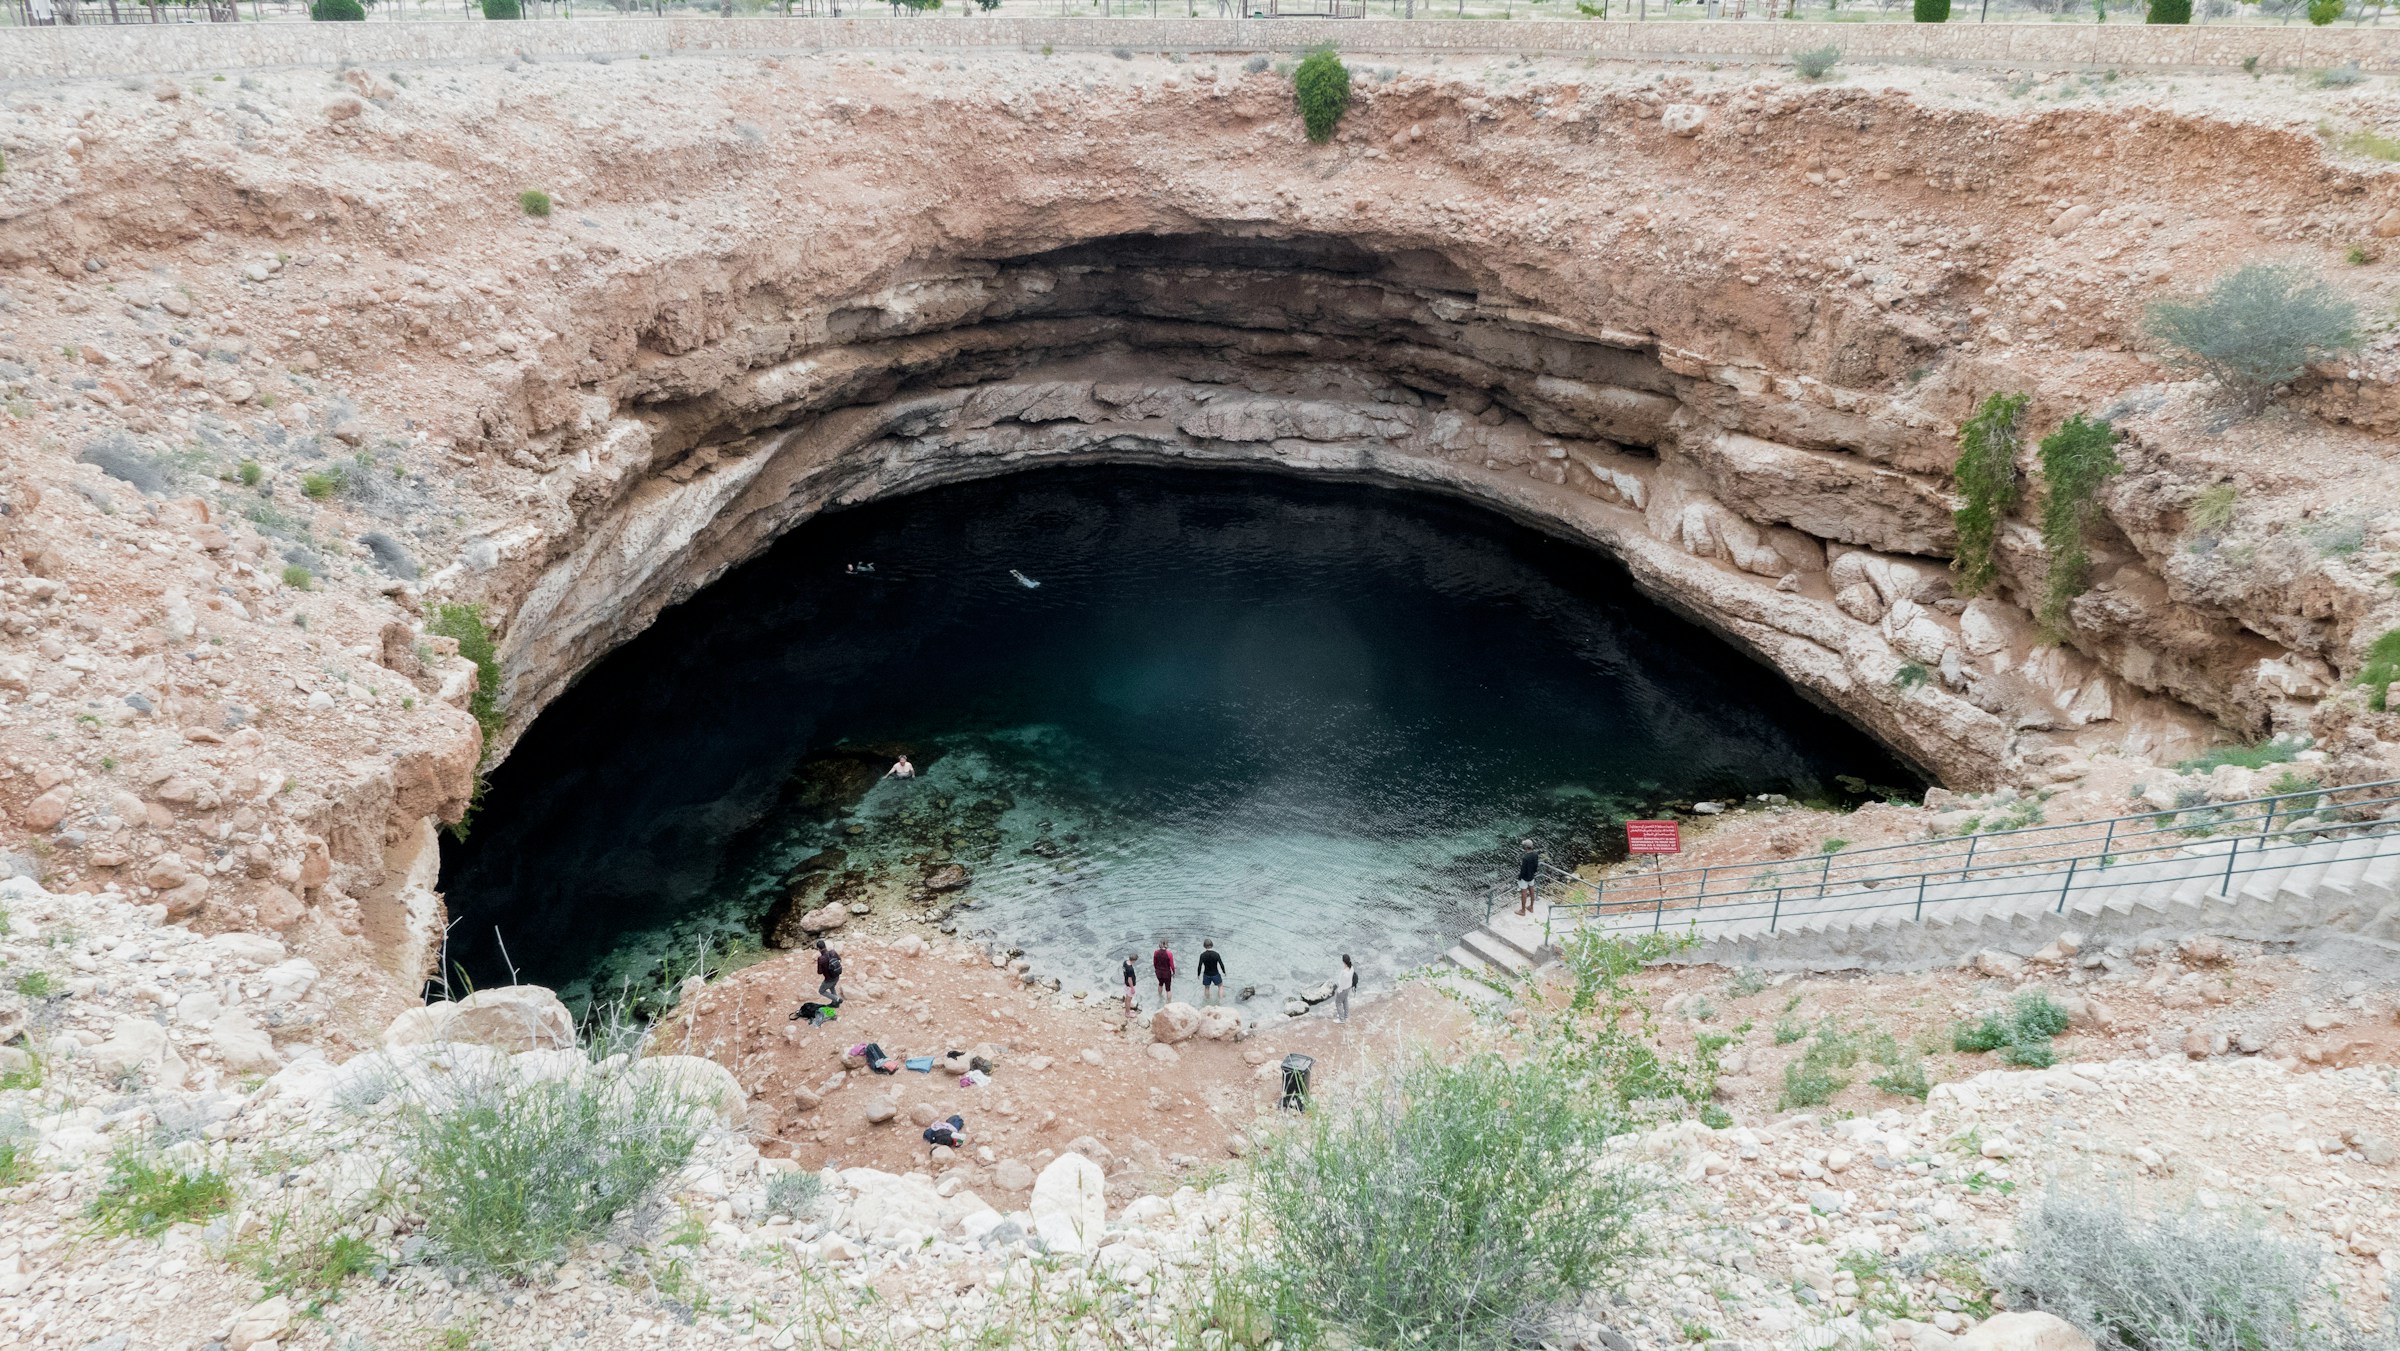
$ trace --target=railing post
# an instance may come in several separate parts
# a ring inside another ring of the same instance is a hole
[[[2108,823],[2100,853],[2100,866],[2107,866],[2110,849],[2113,842],[2114,830],[2118,819],[2112,818]]]
[[[1928,874],[1921,871],[1919,875],[1919,884],[1917,898],[1912,920],[1921,921],[1926,891]]]
[[[1821,871],[1818,893],[1818,901],[1823,901],[1826,897],[1829,884],[1831,864],[1834,858],[1833,853],[1826,853]]]
[[[1703,866],[1702,873],[1699,885],[1699,891],[1695,901],[1695,908],[1699,907],[1705,900],[1706,890],[1711,870],[1710,866]]]
[[[1777,886],[1770,918],[1770,933],[1775,933],[1779,920],[1780,905],[1783,893],[1783,887]]]
[[[1663,890],[1658,898],[1654,912],[1654,933],[1659,932],[1663,925],[1663,915],[1664,895]]]
[[[1980,835],[1969,836],[1969,846],[1964,859],[1959,877],[1961,883],[1967,882]]]
[[[2056,909],[2056,913],[2063,914],[2076,872],[2079,860],[2071,858],[2069,866]]]
[[[2235,868],[2235,861],[2238,856],[2239,836],[2229,839],[2228,860],[2221,889],[2229,902],[2232,898],[2231,881]]]

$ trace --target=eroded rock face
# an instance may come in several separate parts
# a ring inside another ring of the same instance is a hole
[[[322,81],[259,73],[237,120],[101,82],[69,91],[89,117],[29,120],[8,172],[21,207],[0,224],[11,330],[0,375],[47,420],[0,477],[2,872],[39,866],[205,929],[272,930],[364,990],[350,1034],[371,1038],[434,962],[443,921],[435,827],[464,813],[486,749],[469,709],[497,698],[495,757],[584,668],[670,605],[824,508],[1044,462],[1229,464],[1370,479],[1463,497],[1614,554],[1636,582],[1958,787],[2030,782],[2062,750],[2176,759],[2203,737],[2313,734],[2338,775],[2366,775],[2400,729],[2344,691],[2373,639],[2400,624],[2396,358],[2380,351],[2302,379],[2284,416],[2234,428],[2134,348],[2147,300],[2255,255],[2374,238],[2400,187],[2324,158],[2307,90],[2278,125],[2166,105],[2028,122],[1975,98],[1761,81],[1741,68],[1630,81],[1602,70],[1548,71],[1497,91],[1428,64],[1361,87],[1334,147],[1307,146],[1272,75],[982,55],[922,85],[850,59],[691,56],[641,73],[571,61],[454,69],[421,86],[362,89],[352,116],[327,122]],[[1952,593],[1948,474],[1958,421],[1995,390],[2026,390],[2037,434],[2073,412],[2107,411],[2130,435],[2092,531],[2091,585],[2050,633],[2026,613],[2048,570],[2029,516],[2006,523],[1988,595]],[[493,187],[464,164],[541,163],[561,209],[495,233]],[[475,603],[499,640],[499,689],[486,689],[433,605]],[[2187,172],[2194,145],[2246,174],[2239,201]],[[778,928],[798,942],[836,898],[800,890]],[[657,96],[727,115],[661,121]],[[373,469],[319,494],[302,471]]]

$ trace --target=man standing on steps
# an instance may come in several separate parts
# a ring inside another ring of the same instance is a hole
[[[1203,1004],[1213,1003],[1221,997],[1224,981],[1224,965],[1221,955],[1214,949],[1213,940],[1204,940],[1203,949],[1198,959],[1197,967],[1203,990]]]
[[[1162,938],[1152,956],[1153,972],[1158,985],[1161,1005],[1171,1001],[1171,987],[1176,968],[1176,960],[1166,940]]]
[[[1540,862],[1540,855],[1534,840],[1527,839],[1522,842],[1522,850],[1518,878],[1518,915],[1525,916],[1532,914],[1536,893],[1536,883]]]

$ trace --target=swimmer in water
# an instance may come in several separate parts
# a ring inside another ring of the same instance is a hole
[[[1028,589],[1034,589],[1039,587],[1042,583],[1027,576],[1020,571],[1012,568],[1009,573],[1019,584]]]
[[[906,755],[902,754],[898,758],[893,766],[887,772],[885,778],[914,779],[916,771]]]

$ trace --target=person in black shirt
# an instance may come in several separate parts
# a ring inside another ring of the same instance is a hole
[[[825,1004],[840,1006],[842,999],[838,989],[843,969],[841,957],[837,950],[832,949],[826,940],[820,939],[815,942],[817,973],[821,976],[820,997]]]
[[[1519,915],[1531,915],[1536,893],[1536,882],[1540,861],[1540,855],[1533,839],[1523,840],[1518,880]]]
[[[1136,1011],[1137,978],[1138,970],[1135,956],[1129,954],[1124,960],[1122,971],[1124,990],[1124,1007],[1126,1015],[1130,1018]]]
[[[1204,940],[1203,948],[1197,963],[1198,971],[1203,990],[1203,1004],[1212,1003],[1221,996],[1224,982],[1224,965],[1221,955],[1214,949],[1213,940]]]

